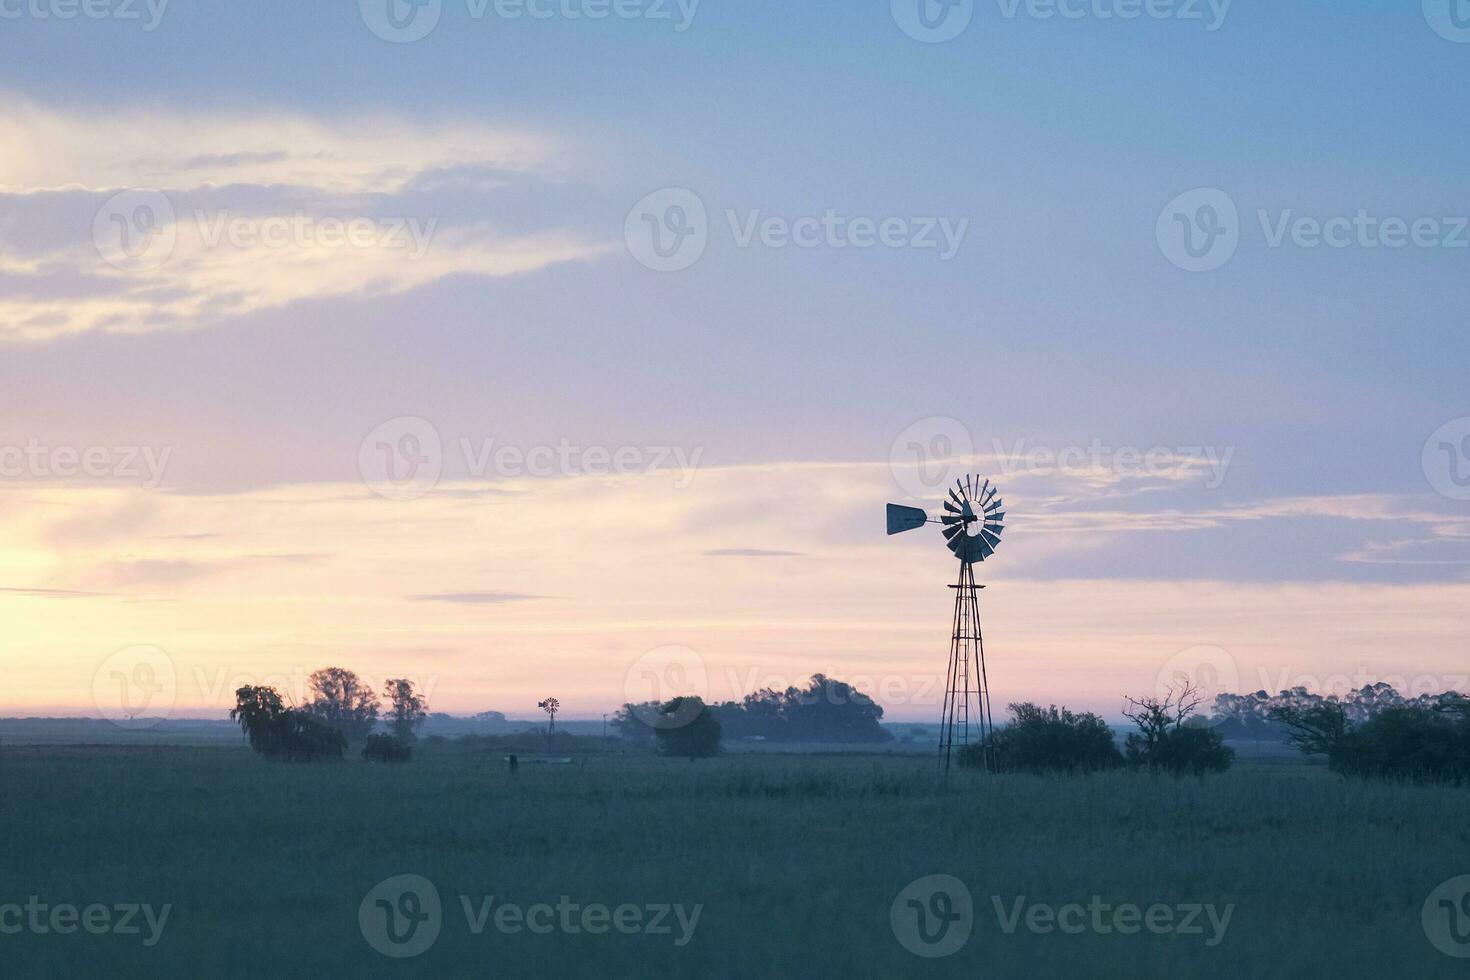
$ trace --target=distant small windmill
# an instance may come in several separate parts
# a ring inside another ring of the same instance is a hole
[[[936,520],[920,509],[893,504],[887,506],[887,534],[892,535],[923,527],[926,523],[941,523],[948,548],[961,562],[958,583],[949,587],[956,590],[952,637],[940,731],[940,758],[947,774],[953,751],[971,743],[972,733],[982,747],[984,767],[991,768],[989,737],[993,727],[977,593],[985,586],[976,584],[973,567],[994,554],[1004,527],[1004,506],[990,480],[967,476],[949,491],[942,503],[945,514]]]
[[[559,700],[553,697],[540,702],[538,702],[538,706],[548,714],[550,718],[550,724],[549,731],[555,732],[555,715],[559,711],[560,705]]]

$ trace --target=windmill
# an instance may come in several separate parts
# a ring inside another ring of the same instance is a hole
[[[985,587],[975,583],[974,566],[995,554],[1004,526],[1005,513],[996,489],[987,478],[983,483],[978,476],[967,476],[950,489],[942,503],[944,514],[937,519],[930,519],[924,510],[890,503],[887,507],[887,531],[890,536],[919,528],[928,523],[941,524],[948,549],[960,562],[958,583],[949,587],[956,590],[952,636],[941,722],[939,757],[947,775],[953,753],[974,741],[982,746],[984,768],[991,769],[990,738],[993,726],[977,592]]]
[[[555,716],[560,707],[559,700],[553,697],[537,703],[538,707],[545,711],[550,718],[549,732],[555,733]]]

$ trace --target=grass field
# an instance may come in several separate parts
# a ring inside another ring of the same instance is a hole
[[[1470,963],[1438,952],[1421,927],[1421,906],[1439,882],[1470,871],[1470,791],[1343,782],[1317,766],[1244,764],[1204,783],[1125,774],[1069,780],[961,775],[940,791],[929,758],[748,755],[694,763],[635,757],[597,757],[567,766],[525,764],[512,776],[499,757],[424,752],[408,767],[270,765],[243,750],[205,747],[85,748],[5,747],[0,770],[0,902],[172,906],[156,944],[141,934],[0,934],[0,973],[18,976],[592,976],[1365,977],[1463,977]],[[1090,903],[1095,895],[1105,904],[1234,906],[1224,935],[1134,932],[1003,930],[994,905]],[[901,946],[889,917],[896,896],[913,880],[941,872],[962,880],[974,899],[973,935],[947,959],[920,959]],[[472,932],[460,896],[475,910],[541,903],[635,907],[646,925],[659,905],[702,906],[691,932],[668,913],[669,934],[499,931],[492,917],[479,935]],[[443,903],[437,940],[417,957],[393,960],[373,951],[359,923],[359,907],[378,882],[405,873],[432,880]]]

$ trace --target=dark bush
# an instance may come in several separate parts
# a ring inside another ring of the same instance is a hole
[[[412,759],[412,747],[394,734],[376,734],[368,736],[361,754],[362,759],[367,762],[396,763],[406,763]]]
[[[1098,715],[1087,713],[1077,714],[1063,707],[1043,708],[1031,703],[1009,705],[1013,720],[995,732],[990,741],[992,761],[997,771],[1012,772],[1045,773],[1049,772],[1084,773],[1116,768],[1122,765],[1124,760],[1106,723]],[[959,760],[962,767],[984,767],[984,747],[977,743],[962,749]]]
[[[1150,765],[1178,777],[1186,774],[1200,776],[1208,773],[1224,772],[1229,769],[1234,759],[1234,750],[1224,745],[1223,735],[1213,728],[1196,725],[1181,725],[1166,732],[1156,747]]]

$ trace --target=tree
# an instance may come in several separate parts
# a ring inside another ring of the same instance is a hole
[[[684,723],[665,727],[654,725],[659,754],[672,757],[702,758],[716,756],[722,751],[722,726],[708,706],[699,697],[678,697],[659,706],[659,713],[663,718],[680,720]]]
[[[376,724],[379,710],[378,699],[372,688],[360,680],[353,671],[336,667],[328,667],[310,674],[309,685],[315,696],[305,706],[305,711],[321,720],[350,739],[366,738]]]
[[[391,732],[404,743],[411,743],[416,737],[416,732],[427,716],[427,700],[416,693],[412,681],[400,678],[387,680],[389,704],[387,723]]]
[[[893,740],[893,735],[882,726],[883,707],[847,683],[817,673],[804,688],[792,686],[782,691],[763,689],[748,695],[740,702],[727,702],[711,708],[726,733],[734,737],[755,737],[787,741],[823,741],[853,743],[879,743]]]
[[[1138,727],[1139,731],[1128,735],[1124,745],[1127,758],[1131,764],[1169,772],[1177,777],[1189,772],[1196,775],[1227,770],[1234,760],[1234,751],[1224,744],[1223,736],[1211,727],[1186,724],[1202,700],[1200,693],[1192,684],[1185,682],[1177,688],[1170,686],[1161,697],[1128,698],[1123,714]]]
[[[1270,718],[1287,727],[1286,741],[1305,754],[1320,754],[1331,755],[1351,728],[1344,707],[1337,702],[1320,702],[1306,706],[1291,704],[1283,704],[1270,709]]]
[[[614,713],[610,723],[613,730],[620,739],[646,749],[652,749],[656,743],[655,733],[657,724],[663,719],[660,714],[661,704],[655,701],[638,703],[626,703]]]
[[[245,686],[237,689],[237,703],[230,713],[231,720],[238,721],[253,750],[273,761],[313,761],[326,758],[342,758],[346,745],[345,736],[318,717],[299,710],[287,708],[276,690],[268,687]]]
[[[1083,773],[1112,769],[1123,765],[1124,759],[1116,744],[1111,730],[1101,717],[1089,713],[1077,714],[1063,707],[1042,708],[1030,702],[1009,705],[1013,720],[991,736],[992,756],[998,771],[1040,773],[1050,772]],[[984,766],[983,746],[974,743],[961,751],[961,765],[976,767]]]
[[[1465,698],[1447,693],[1405,706],[1386,707],[1359,724],[1348,717],[1345,706],[1332,702],[1320,703],[1306,709],[1280,708],[1274,713],[1291,731],[1290,740],[1304,753],[1326,755],[1332,771],[1351,776],[1412,781],[1460,783],[1470,782],[1470,715]]]

